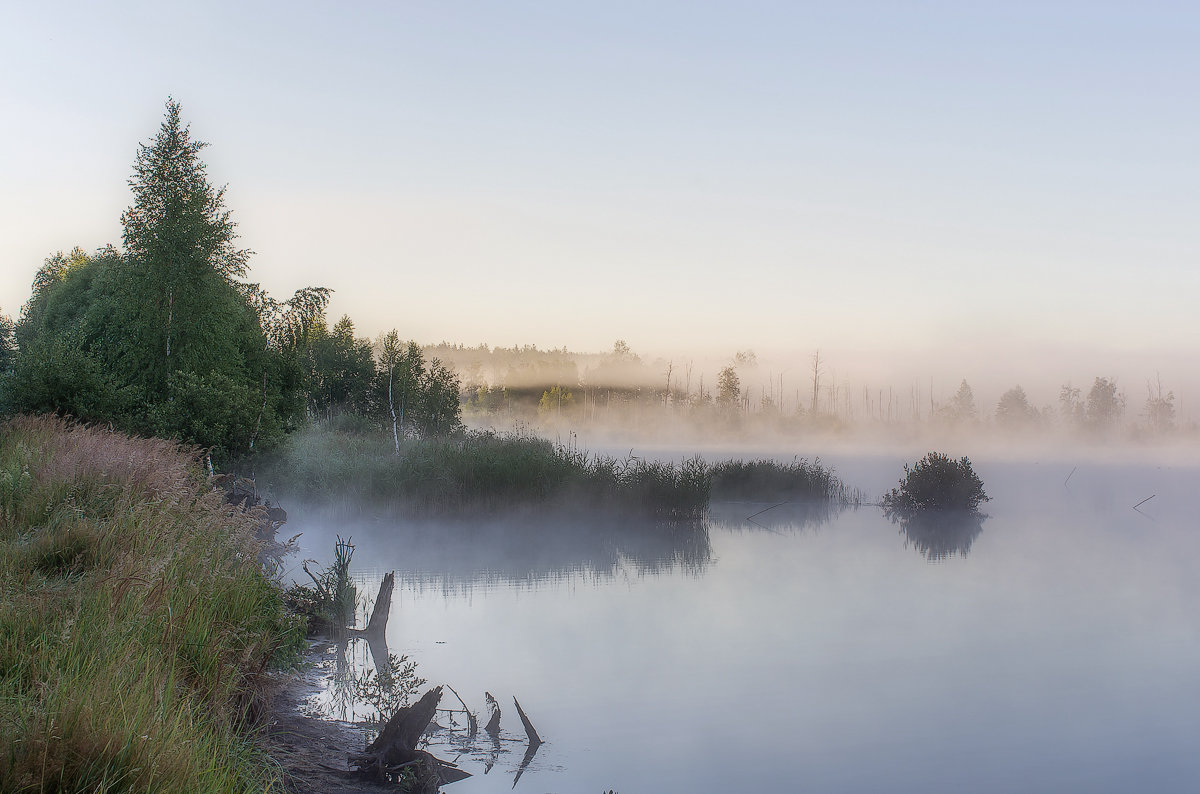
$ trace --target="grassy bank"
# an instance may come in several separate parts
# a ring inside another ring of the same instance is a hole
[[[730,461],[711,465],[697,456],[677,463],[631,458],[621,461],[526,435],[473,432],[449,438],[404,441],[397,456],[390,439],[335,431],[317,426],[293,437],[275,454],[259,463],[259,477],[286,493],[332,505],[353,506],[367,504],[422,514],[445,514],[531,505],[577,506],[663,518],[696,518],[706,511],[711,498],[848,501],[853,495],[829,470],[801,459],[785,465],[772,461]]]
[[[256,710],[262,674],[272,658],[295,648],[299,631],[283,616],[279,591],[261,574],[255,556],[253,515],[234,513],[203,483],[194,461],[171,442],[133,439],[103,430],[71,427],[57,420],[20,418],[0,425],[0,790],[7,792],[225,792],[279,790],[269,766],[239,729]]]

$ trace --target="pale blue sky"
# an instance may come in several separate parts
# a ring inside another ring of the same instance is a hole
[[[53,250],[117,242],[136,145],[154,135],[168,93],[179,99],[195,136],[212,143],[205,155],[254,256],[251,275],[279,295],[312,283],[336,289],[332,313],[349,312],[366,335],[394,326],[417,339],[602,349],[621,336],[637,350],[667,353],[751,349],[808,355],[816,347],[879,359],[966,361],[977,351],[1004,350],[1015,382],[1036,354],[1056,353],[1045,377],[1087,379],[1102,372],[1070,371],[1071,361],[1146,361],[1120,375],[1182,377],[1200,349],[1200,149],[1200,5],[1183,3],[766,3],[497,2],[283,3],[7,3],[0,14],[0,312],[17,313],[38,265]]]

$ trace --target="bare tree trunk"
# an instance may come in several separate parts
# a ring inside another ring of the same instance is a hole
[[[389,363],[388,400],[392,418],[392,422],[393,436],[396,456],[399,457],[400,451],[398,437],[397,419],[393,397],[393,379],[394,365],[390,361]]]
[[[810,412],[815,415],[817,411],[819,389],[820,369],[819,349],[815,354],[813,359],[812,378],[813,389],[812,392],[812,399],[810,408]]]
[[[168,301],[168,312],[166,334],[166,357],[169,359],[171,355],[171,335],[173,315],[173,291],[168,287],[167,303]]]

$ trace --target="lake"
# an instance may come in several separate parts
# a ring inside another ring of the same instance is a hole
[[[519,790],[532,792],[793,791],[832,792],[1104,792],[1200,790],[1200,537],[1194,512],[1200,469],[1185,465],[1124,464],[976,461],[990,500],[984,522],[945,529],[894,525],[872,506],[836,511],[751,503],[717,503],[703,523],[657,527],[593,518],[538,515],[459,522],[330,519],[290,504],[306,555],[328,561],[336,533],[355,538],[354,574],[371,597],[385,571],[397,572],[387,640],[392,654],[408,654],[431,684],[449,683],[486,722],[485,690],[496,696],[503,711],[501,742],[467,741],[463,729],[437,732],[429,749],[475,775],[446,789],[457,794]],[[904,458],[884,456],[830,459],[844,481],[876,497],[897,483]],[[546,742],[522,768],[526,739],[512,704],[515,695]],[[370,666],[362,647],[350,649],[351,663]],[[442,706],[458,705],[447,690]]]

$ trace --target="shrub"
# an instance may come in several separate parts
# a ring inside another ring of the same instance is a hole
[[[905,463],[905,475],[898,486],[883,497],[882,505],[890,515],[909,516],[928,510],[955,510],[976,511],[981,503],[988,500],[981,481],[974,471],[968,457],[963,457],[956,461],[945,454],[929,452],[911,468]]]

